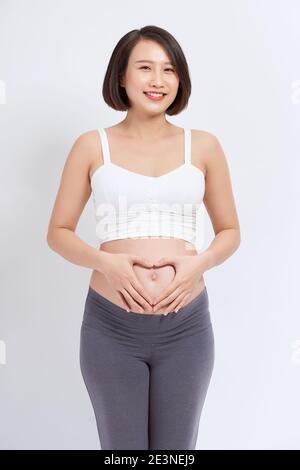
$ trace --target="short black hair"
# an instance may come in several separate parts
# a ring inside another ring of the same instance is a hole
[[[174,115],[178,114],[187,107],[188,102],[191,92],[191,81],[187,62],[181,47],[175,38],[167,30],[150,24],[139,29],[135,29],[125,34],[117,43],[112,53],[105,75],[102,90],[102,94],[105,102],[112,108],[118,111],[127,111],[130,107],[130,103],[125,88],[120,86],[120,81],[126,71],[130,54],[133,48],[140,40],[145,39],[155,41],[161,45],[169,56],[174,66],[179,78],[179,85],[177,94],[175,99],[166,111],[167,115]]]

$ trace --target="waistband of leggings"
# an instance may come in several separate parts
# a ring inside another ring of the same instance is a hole
[[[180,321],[189,316],[193,315],[193,313],[201,314],[207,311],[209,306],[209,301],[206,285],[203,289],[193,300],[179,309],[178,312],[173,311],[165,315],[158,312],[152,313],[143,313],[127,312],[127,310],[112,302],[108,299],[100,294],[91,287],[89,285],[86,302],[90,301],[104,313],[106,313],[110,316],[126,321],[131,322],[168,322],[178,318],[179,322]]]

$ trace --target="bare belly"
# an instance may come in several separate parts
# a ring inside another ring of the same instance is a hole
[[[180,239],[166,239],[151,237],[146,238],[115,240],[103,243],[99,249],[107,252],[116,253],[130,253],[144,257],[154,263],[164,256],[198,255],[192,244]],[[169,265],[156,268],[148,268],[138,265],[133,265],[133,269],[139,281],[151,296],[157,296],[171,283],[175,276],[175,270],[173,266]],[[90,287],[103,296],[120,307],[124,307],[116,291],[108,282],[105,275],[93,269],[90,281]],[[195,285],[186,305],[192,301],[195,297],[201,293],[205,286],[204,278],[201,276]],[[144,313],[155,314],[161,314],[164,310],[164,308],[157,312],[147,312],[145,309]],[[131,308],[131,312],[140,313],[136,308]]]

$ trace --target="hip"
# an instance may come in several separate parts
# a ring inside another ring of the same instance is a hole
[[[98,338],[97,342],[102,343],[108,340],[115,340],[121,342],[127,341],[137,343],[155,343],[176,342],[190,338],[191,336],[198,335],[201,340],[212,335],[212,327],[209,306],[208,292],[206,286],[201,293],[177,312],[170,312],[167,316],[157,314],[128,312],[123,308],[118,306],[89,287],[85,303],[84,313],[82,323],[82,330]]]

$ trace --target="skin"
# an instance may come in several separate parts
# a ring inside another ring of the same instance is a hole
[[[206,188],[203,200],[215,232],[215,239],[205,251],[199,254],[182,239],[159,239],[155,238],[114,240],[103,244],[100,249],[100,253],[124,253],[146,259],[153,265],[147,266],[137,261],[132,267],[132,284],[121,294],[116,289],[104,256],[100,267],[95,266],[90,281],[90,286],[102,295],[122,307],[128,306],[131,311],[138,313],[162,313],[167,314],[186,305],[204,289],[203,273],[232,255],[240,243],[240,229],[232,189],[227,161],[222,148],[217,138],[209,132],[192,129],[192,164],[204,172]],[[158,43],[148,40],[140,40],[132,50],[125,75],[121,80],[121,86],[125,87],[131,106],[124,120],[116,125],[106,129],[108,137],[112,162],[131,171],[145,175],[158,176],[168,173],[182,164],[182,129],[168,122],[166,118],[165,111],[175,99],[179,84],[179,79],[174,66],[164,63],[171,60],[164,50]],[[69,258],[58,241],[63,229],[74,233],[81,214],[91,194],[90,179],[94,171],[104,162],[98,132],[98,130],[83,133],[74,143],[66,161],[59,189],[49,224],[48,235],[48,242],[56,251],[61,250],[64,257]],[[70,236],[68,242],[70,252],[69,259],[75,260],[70,247],[79,243],[76,260],[77,264],[87,265],[81,253],[87,251],[87,245]],[[144,90],[156,90],[168,93],[164,100],[156,102],[148,99],[144,94]],[[152,62],[136,62],[146,59]]]

